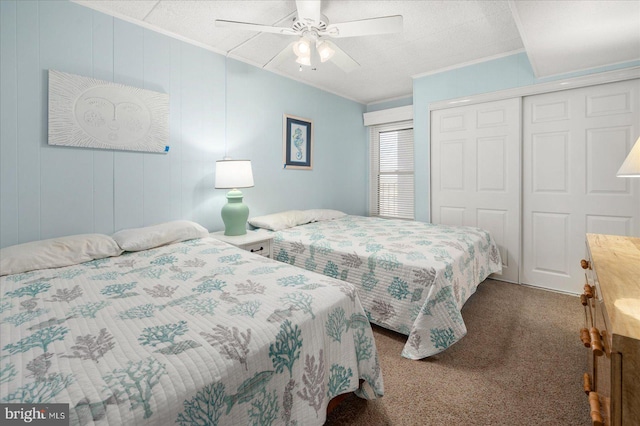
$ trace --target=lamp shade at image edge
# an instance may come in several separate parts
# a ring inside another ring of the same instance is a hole
[[[616,175],[616,176],[621,177],[640,177],[640,137],[639,137],[632,148]]]

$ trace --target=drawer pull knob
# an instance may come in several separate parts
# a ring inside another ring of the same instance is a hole
[[[589,374],[588,373],[584,373],[583,376],[583,389],[588,397],[591,391],[591,379]]]
[[[588,302],[588,298],[586,294],[582,293],[584,294],[580,295],[580,299],[581,303],[583,306],[587,306]]]
[[[261,246],[259,249],[253,249],[249,250],[253,253],[254,252],[258,252],[263,250],[265,248]]]
[[[588,298],[593,298],[593,287],[588,284],[585,284],[584,287],[584,295]]]
[[[584,347],[589,348],[591,345],[591,339],[589,331],[587,328],[582,328],[580,331],[580,338],[584,346]]]
[[[600,404],[598,394],[595,392],[590,392],[589,395],[590,412],[592,420],[593,426],[602,426],[604,423],[601,415],[600,408]]]
[[[591,269],[590,266],[590,262],[588,260],[582,259],[580,262],[582,269]]]
[[[593,352],[595,356],[600,356],[603,354],[603,350],[601,338],[600,334],[597,328],[593,327],[590,330],[591,343],[591,347]]]

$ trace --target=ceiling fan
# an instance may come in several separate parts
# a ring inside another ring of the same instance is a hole
[[[345,72],[351,72],[361,65],[329,39],[382,34],[402,32],[403,19],[401,15],[397,15],[330,24],[326,16],[321,14],[321,0],[296,0],[297,16],[291,28],[223,20],[215,20],[215,26],[219,27],[296,36],[298,39],[290,44],[267,63],[276,63],[280,62],[294,53],[302,71],[302,66],[308,66],[315,70],[318,61],[325,62],[330,60]]]

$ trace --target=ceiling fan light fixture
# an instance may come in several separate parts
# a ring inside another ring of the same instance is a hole
[[[329,42],[325,41],[323,41],[317,45],[317,50],[321,60],[323,63],[332,58],[335,53],[335,51],[331,46]]]
[[[215,20],[216,26],[240,30],[295,36],[296,39],[267,62],[263,67],[273,63],[275,67],[286,58],[290,58],[292,49],[297,58],[296,62],[302,66],[309,66],[312,70],[317,68],[317,64],[331,60],[338,68],[347,73],[357,69],[360,65],[336,44],[325,38],[347,38],[351,37],[397,33],[402,32],[403,22],[403,15],[384,16],[343,22],[336,24],[330,24],[326,16],[321,14],[321,4],[324,0],[295,0],[296,15],[290,28],[235,21]],[[291,14],[279,22],[289,19]]]
[[[296,63],[306,66],[311,66],[311,62],[310,57],[309,55],[305,56],[298,56],[296,60]]]
[[[294,43],[293,48],[294,53],[299,57],[308,57],[310,53],[310,45],[308,40],[303,37],[298,40],[298,41]]]

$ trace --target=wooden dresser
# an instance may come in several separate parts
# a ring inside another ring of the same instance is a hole
[[[583,376],[584,388],[589,400],[593,425],[640,425],[640,238],[635,238],[596,234],[587,234],[587,248],[588,258],[580,262],[586,273],[585,293],[580,297],[585,309],[585,327],[581,331],[581,338],[585,346],[589,348],[589,372]]]

